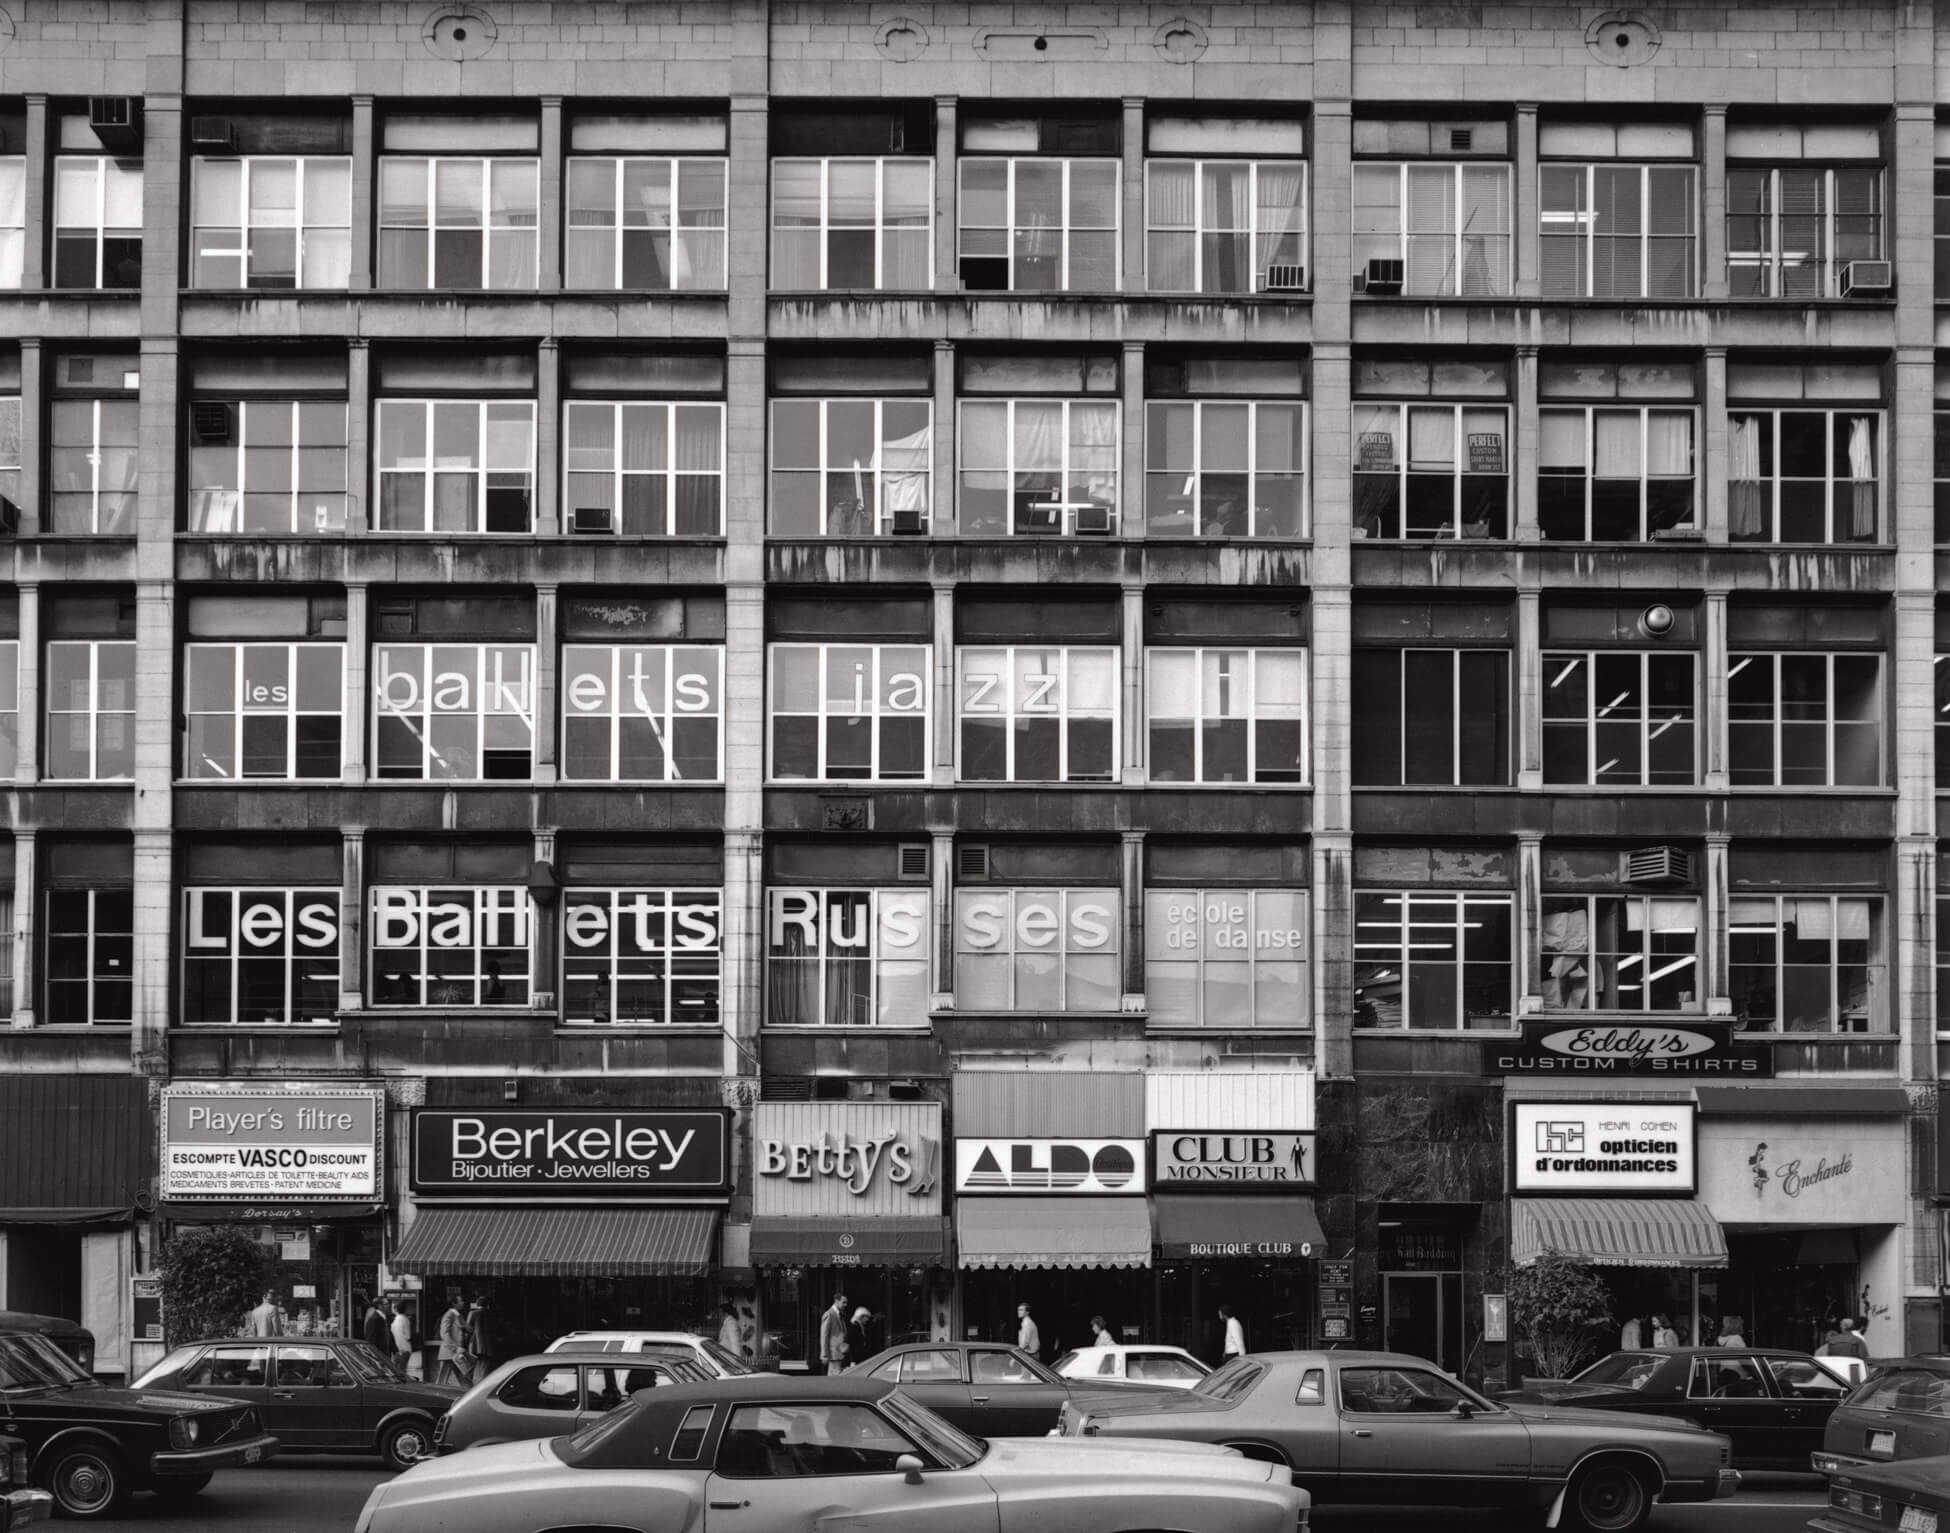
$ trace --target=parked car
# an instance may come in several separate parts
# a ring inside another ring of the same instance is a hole
[[[1183,1348],[1164,1345],[1134,1344],[1080,1348],[1064,1353],[1052,1366],[1054,1372],[1066,1378],[1134,1382],[1157,1386],[1189,1389],[1213,1370]]]
[[[91,1330],[66,1317],[0,1309],[0,1331],[36,1332],[44,1336],[79,1365],[83,1371],[92,1373],[96,1349],[95,1337]]]
[[[1000,1342],[929,1342],[889,1348],[862,1361],[853,1372],[900,1385],[901,1391],[964,1430],[992,1436],[1044,1435],[1056,1426],[1061,1407],[1076,1393],[1130,1388],[1111,1379],[1078,1380],[1060,1376],[1020,1349]]]
[[[329,1337],[209,1339],[177,1348],[140,1376],[132,1388],[180,1390],[199,1397],[235,1399],[250,1405],[288,1452],[377,1453],[395,1470],[432,1452],[435,1421],[462,1393],[458,1387],[410,1379],[362,1340]]]
[[[708,1381],[714,1376],[690,1358],[674,1353],[640,1353],[626,1362],[617,1353],[588,1354],[564,1351],[517,1358],[501,1365],[470,1388],[439,1418],[434,1431],[434,1452],[445,1454],[484,1444],[569,1434],[627,1401],[637,1390]]]
[[[1732,1495],[1740,1483],[1726,1436],[1681,1422],[1620,1412],[1492,1402],[1418,1357],[1380,1352],[1336,1351],[1256,1354],[1230,1360],[1192,1390],[1150,1390],[1100,1395],[1065,1407],[1060,1428],[1065,1436],[1216,1442],[1285,1465],[1317,1501],[1387,1504],[1496,1506],[1534,1510],[1560,1504],[1569,1524],[1602,1533],[1627,1533],[1644,1525],[1655,1501],[1694,1502]]]
[[[544,1351],[621,1352],[664,1351],[688,1355],[712,1376],[722,1378],[748,1375],[755,1371],[747,1360],[734,1354],[713,1339],[677,1331],[609,1330],[576,1330],[550,1341]]]
[[[1568,1380],[1528,1381],[1522,1389],[1500,1392],[1495,1398],[1508,1403],[1550,1404],[1644,1413],[1691,1421],[1727,1436],[1733,1444],[1733,1464],[1740,1469],[1804,1470],[1810,1454],[1820,1448],[1829,1416],[1848,1392],[1848,1384],[1828,1359],[1785,1350],[1706,1347],[1669,1350],[1635,1350],[1612,1353]]]
[[[1950,1457],[1936,1456],[1889,1464],[1853,1466],[1833,1476],[1829,1482],[1828,1507],[1808,1522],[1809,1533],[1935,1533],[1940,1526],[1950,1525]]]
[[[52,1511],[52,1497],[46,1492],[29,1484],[29,1457],[26,1443],[19,1438],[0,1436],[0,1533],[10,1533],[49,1518]]]
[[[912,1533],[1123,1533],[1160,1528],[1196,1528],[1202,1533],[1300,1533],[1307,1525],[1308,1501],[1284,1468],[1201,1445],[1146,1443],[1137,1451],[1115,1443],[1040,1439],[988,1442],[968,1436],[881,1380],[856,1375],[806,1378],[766,1374],[647,1391],[570,1437],[481,1447],[421,1463],[371,1492],[356,1533],[418,1533],[465,1528],[470,1533],[531,1533],[541,1527],[704,1529],[708,1533],[810,1533],[843,1525]]]
[[[1815,1471],[1832,1475],[1882,1462],[1950,1455],[1950,1357],[1913,1357],[1883,1364],[1837,1406],[1827,1419],[1823,1439],[1810,1460]]]
[[[38,1332],[0,1332],[0,1430],[25,1442],[30,1458],[29,1477],[48,1492],[61,1516],[95,1520],[117,1514],[133,1493],[146,1489],[174,1501],[202,1490],[217,1469],[266,1462],[278,1452],[278,1439],[264,1431],[255,1412],[246,1404],[183,1393],[103,1386]]]

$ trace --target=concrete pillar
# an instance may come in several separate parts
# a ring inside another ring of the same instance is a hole
[[[1515,105],[1513,159],[1514,184],[1512,203],[1514,221],[1515,297],[1535,300],[1540,295],[1540,259],[1538,105],[1533,102],[1520,102]]]
[[[1701,642],[1698,662],[1701,674],[1698,726],[1701,785],[1709,792],[1727,793],[1730,781],[1726,756],[1728,675],[1728,592],[1721,590],[1704,592],[1701,601]]]
[[[933,760],[931,778],[936,787],[951,789],[956,781],[956,715],[957,711],[956,650],[954,632],[954,588],[946,582],[934,586],[932,593],[933,638],[932,729]]]
[[[367,291],[373,287],[373,232],[376,204],[376,154],[374,100],[369,94],[352,98],[352,143],[350,189],[350,260],[348,288],[354,291]]]
[[[369,342],[360,337],[348,341],[347,368],[348,400],[347,482],[349,489],[345,531],[348,538],[361,538],[379,521],[378,484],[374,463],[373,428],[374,413]]]
[[[1120,744],[1122,760],[1121,781],[1127,787],[1143,786],[1148,765],[1144,711],[1143,667],[1144,663],[1144,611],[1145,593],[1142,586],[1126,585],[1121,592],[1121,704],[1122,720]]]
[[[561,504],[562,479],[561,460],[562,419],[560,350],[555,338],[544,338],[538,345],[534,525],[537,537],[554,537],[562,533]]]
[[[728,1077],[759,1074],[758,1040],[763,1019],[764,912],[763,837],[756,830],[729,832],[725,838],[723,949],[723,978],[720,1021],[724,1042],[721,1072]]]
[[[563,101],[560,96],[540,97],[540,144],[538,228],[539,248],[538,287],[541,292],[560,292],[563,282],[562,259],[564,216]]]
[[[1539,460],[1540,409],[1539,404],[1539,355],[1536,346],[1521,346],[1516,350],[1514,375],[1513,434],[1515,450],[1510,459],[1513,471],[1512,494],[1512,538],[1518,542],[1533,543],[1541,541],[1538,513],[1537,473]]]
[[[132,1062],[142,1073],[161,1073],[166,1063],[165,1039],[172,1020],[170,1012],[174,894],[171,832],[166,822],[161,825],[138,825],[133,834],[133,1021],[130,1044]]]
[[[934,236],[934,283],[936,291],[952,294],[960,289],[958,266],[958,221],[957,144],[958,98],[949,94],[936,97],[936,138],[934,164],[935,217]],[[937,502],[936,516],[943,514],[945,503]],[[937,363],[944,345],[937,342]],[[937,372],[937,398],[942,384]]]
[[[18,786],[29,786],[39,781],[39,743],[42,735],[43,719],[41,695],[40,584],[29,581],[18,586],[17,743],[13,780]]]
[[[1731,1004],[1728,998],[1729,886],[1730,837],[1723,833],[1708,833],[1705,838],[1704,900],[1700,983],[1709,1016],[1731,1016]]]
[[[1708,543],[1727,543],[1729,530],[1727,480],[1728,452],[1727,348],[1707,347],[1703,359],[1703,404],[1701,424],[1701,452],[1696,456],[1695,476],[1698,496],[1695,519]]]
[[[24,244],[22,289],[30,292],[47,284],[46,257],[49,242],[46,236],[51,227],[51,179],[40,170],[50,164],[48,97],[44,94],[30,94],[25,97],[25,133],[24,160],[26,168],[24,209],[26,237]]]
[[[368,750],[370,708],[369,687],[370,654],[369,633],[369,591],[365,581],[353,581],[346,584],[346,634],[344,642],[344,674],[341,781],[350,786],[364,783],[369,775]]]
[[[1122,121],[1122,174],[1120,274],[1119,291],[1130,293],[1143,292],[1148,286],[1148,277],[1144,265],[1145,234],[1143,205],[1144,189],[1144,97],[1128,97],[1123,100]]]
[[[1515,924],[1516,947],[1517,1011],[1522,1016],[1542,1008],[1541,907],[1543,884],[1542,837],[1534,832],[1520,831],[1517,838],[1517,869],[1518,907]]]
[[[342,876],[340,926],[340,1011],[363,1010],[366,1004],[363,988],[365,891],[364,856],[365,826],[347,825],[342,827]]]
[[[536,583],[536,608],[535,683],[532,704],[534,716],[534,748],[531,778],[537,784],[553,783],[558,779],[557,708],[558,606],[558,587],[553,581]]]
[[[1726,238],[1726,105],[1718,103],[1704,105],[1700,148],[1701,268],[1701,296],[1709,301],[1726,301],[1729,292]]]
[[[931,838],[931,874],[930,913],[935,940],[931,1009],[939,1011],[954,1009],[956,964],[953,914],[954,908],[954,836],[952,831],[935,831]]]
[[[1521,791],[1537,791],[1543,789],[1541,720],[1542,700],[1541,651],[1542,647],[1541,594],[1535,587],[1517,592],[1516,679],[1514,710],[1517,743],[1516,764],[1516,784]]]
[[[1144,858],[1144,833],[1126,831],[1122,837],[1121,886],[1124,931],[1123,992],[1120,1009],[1126,1013],[1142,1012],[1146,1005],[1145,987]]]
[[[1142,539],[1146,534],[1144,457],[1146,440],[1145,349],[1143,343],[1126,343],[1122,349],[1122,402],[1120,414],[1123,421],[1118,528],[1119,536]]]
[[[929,525],[932,536],[953,536],[957,524],[957,502],[955,468],[955,448],[957,436],[955,351],[952,342],[936,340],[932,373],[932,443],[930,485],[932,502]]]

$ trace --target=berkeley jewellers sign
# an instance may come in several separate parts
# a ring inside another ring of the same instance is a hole
[[[1646,1076],[1752,1080],[1774,1075],[1773,1052],[1765,1046],[1736,1045],[1730,1025],[1700,1021],[1588,1022],[1563,1020],[1527,1021],[1520,1041],[1485,1043],[1485,1073],[1569,1077]]]
[[[718,1109],[692,1110],[515,1108],[490,1110],[418,1109],[412,1115],[412,1184],[415,1192],[523,1197],[550,1194],[649,1196],[679,1193],[721,1193],[727,1189],[727,1112]]]
[[[372,1201],[382,1196],[381,1155],[384,1092],[373,1089],[224,1091],[196,1088],[163,1089],[160,1189],[163,1200],[245,1202],[290,1200],[303,1202]]]
[[[1146,1146],[1144,1140],[959,1138],[955,1142],[955,1192],[975,1194],[1055,1193],[1060,1194],[1141,1194],[1146,1191],[1145,1166]]]
[[[1157,1130],[1152,1133],[1152,1186],[1176,1189],[1266,1190],[1315,1186],[1313,1133],[1260,1131]]]

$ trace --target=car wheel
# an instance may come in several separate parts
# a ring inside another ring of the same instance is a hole
[[[150,1487],[159,1498],[173,1503],[187,1500],[199,1493],[208,1486],[213,1477],[212,1472],[190,1475],[172,1475],[160,1478]]]
[[[108,1448],[89,1443],[60,1448],[49,1458],[41,1477],[61,1516],[78,1520],[102,1519],[118,1511],[130,1492],[121,1461]]]
[[[416,1418],[394,1422],[380,1437],[379,1452],[388,1465],[395,1470],[403,1470],[431,1455],[433,1444],[431,1425],[422,1419]]]
[[[1653,1495],[1641,1471],[1625,1463],[1601,1461],[1582,1470],[1573,1481],[1569,1491],[1570,1509],[1577,1525],[1593,1533],[1633,1533],[1649,1519]]]

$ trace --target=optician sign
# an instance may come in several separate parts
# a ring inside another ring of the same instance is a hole
[[[1089,1194],[1145,1192],[1145,1142],[1140,1139],[1097,1140],[957,1138],[956,1143],[956,1192],[995,1194],[1032,1193]]]
[[[544,1194],[648,1196],[669,1193],[721,1193],[728,1188],[726,1145],[727,1114],[722,1110],[559,1109],[537,1108],[488,1110],[420,1109],[412,1117],[412,1186],[417,1192],[525,1197]]]
[[[1238,1133],[1210,1130],[1157,1130],[1151,1135],[1153,1187],[1181,1189],[1252,1190],[1312,1187],[1315,1183],[1313,1133],[1259,1131]]]
[[[194,1088],[165,1088],[162,1093],[161,1196],[166,1200],[231,1202],[289,1198],[307,1202],[372,1201],[382,1193],[380,1148],[384,1093],[369,1089],[233,1092]]]
[[[1485,1044],[1485,1073],[1593,1077],[1622,1076],[1708,1077],[1716,1079],[1759,1079],[1773,1076],[1773,1054],[1766,1046],[1736,1046],[1730,1025],[1679,1021],[1600,1023],[1557,1020],[1527,1023],[1520,1042]]]
[[[1629,1193],[1692,1194],[1696,1189],[1696,1106],[1686,1103],[1580,1102],[1516,1102],[1512,1140],[1513,1190],[1522,1193]]]

